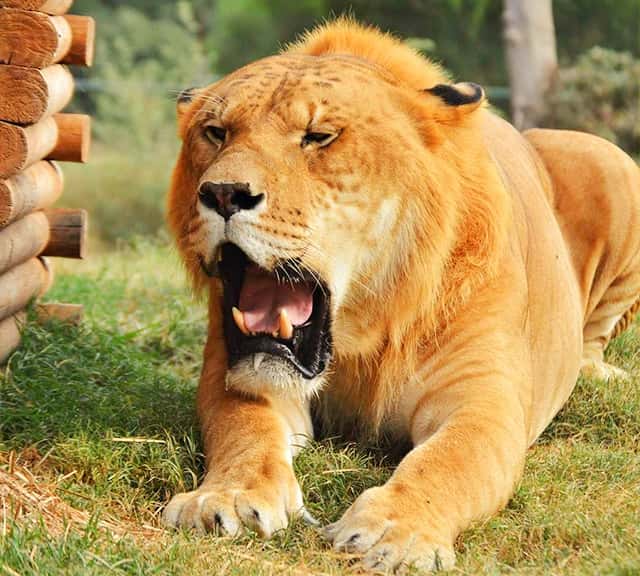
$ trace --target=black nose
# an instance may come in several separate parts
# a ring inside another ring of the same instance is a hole
[[[214,210],[226,220],[230,219],[232,215],[242,210],[250,210],[256,207],[264,198],[264,194],[252,195],[249,184],[245,183],[217,183],[208,181],[201,184],[198,194],[200,201],[205,206],[210,209]]]

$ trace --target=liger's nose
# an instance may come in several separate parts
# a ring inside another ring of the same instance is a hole
[[[215,211],[223,217],[225,221],[230,219],[231,216],[243,210],[250,210],[256,207],[264,199],[264,194],[253,195],[251,191],[248,183],[237,183],[215,182],[206,181],[202,183],[199,189],[198,194],[200,202],[206,207]]]

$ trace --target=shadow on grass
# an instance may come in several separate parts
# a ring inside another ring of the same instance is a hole
[[[25,329],[21,349],[13,356],[1,383],[2,419],[0,423],[0,440],[14,446],[45,443],[60,437],[79,434],[104,436],[107,431],[116,435],[135,435],[152,436],[169,432],[179,435],[194,426],[194,384],[175,377],[165,365],[167,358],[161,358],[135,342],[132,335],[124,335],[115,331],[81,327],[77,328],[51,323],[44,328],[30,322]]]
[[[152,500],[164,500],[171,491],[191,488],[203,471],[194,408],[194,379],[182,379],[172,372],[172,367],[161,354],[150,352],[149,347],[134,340],[135,334],[122,334],[115,330],[86,326],[75,328],[52,322],[43,327],[31,322],[26,326],[21,347],[12,357],[4,375],[0,377],[0,450],[34,448],[41,454],[49,453],[48,463],[61,473],[73,471],[76,480],[98,491],[139,488]]]

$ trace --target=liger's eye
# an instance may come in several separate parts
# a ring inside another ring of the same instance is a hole
[[[205,138],[214,144],[219,146],[225,141],[227,130],[221,127],[212,125],[204,126],[204,131],[203,131]]]
[[[327,146],[329,144],[338,137],[339,133],[317,132],[309,131],[303,136],[301,144],[303,148],[311,145],[315,145],[319,147]]]

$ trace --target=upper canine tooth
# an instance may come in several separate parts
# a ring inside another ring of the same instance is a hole
[[[216,253],[216,262],[218,262],[222,261],[223,258],[222,253],[222,248],[223,247],[219,246]]]
[[[243,334],[249,337],[250,333],[246,326],[243,314],[236,306],[232,307],[232,312],[233,318],[237,326]]]
[[[288,340],[292,338],[293,334],[293,326],[288,317],[288,314],[285,309],[281,309],[279,315],[279,332],[280,338]]]

